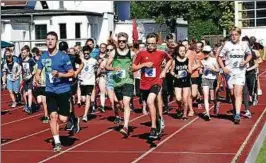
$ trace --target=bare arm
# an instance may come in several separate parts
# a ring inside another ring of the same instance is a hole
[[[58,77],[63,78],[70,78],[74,77],[75,73],[73,69],[71,69],[66,72],[68,73],[62,73],[58,72],[57,75]]]
[[[82,70],[84,66],[84,63],[82,61],[81,64],[80,64],[78,69],[76,70],[74,76],[77,77],[77,76]]]
[[[173,63],[171,67],[170,74],[173,76],[175,76],[174,70],[175,66],[175,61],[173,61]]]

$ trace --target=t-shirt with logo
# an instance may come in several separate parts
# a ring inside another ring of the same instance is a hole
[[[43,69],[40,76],[40,80],[38,81],[40,86],[41,87],[45,87],[46,85],[46,74],[44,69]],[[38,69],[38,64],[36,64],[35,63],[34,70],[35,74],[36,73]],[[38,62],[40,58],[38,59],[37,60],[35,56],[35,61],[38,63]]]
[[[47,92],[51,92],[57,94],[65,93],[66,92],[70,91],[70,82],[68,78],[63,78],[53,77],[52,75],[52,71],[55,70],[61,73],[66,73],[70,70],[74,70],[73,69],[69,56],[60,51],[57,51],[55,55],[51,56],[48,51],[45,51],[41,56],[38,62],[38,68],[39,70],[43,70],[44,68],[46,75],[46,87],[45,91]]]
[[[96,59],[92,58],[90,58],[86,60],[86,59],[83,60],[84,66],[80,74],[79,78],[81,82],[81,85],[95,85],[95,81],[96,79],[95,74],[95,70],[97,63],[98,63]]]
[[[135,58],[134,64],[137,65],[147,62],[152,62],[153,64],[154,65],[150,68],[142,68],[141,73],[140,89],[145,90],[149,90],[152,86],[158,84],[156,85],[162,86],[163,79],[159,77],[162,71],[162,62],[166,59],[167,61],[172,58],[166,53],[162,51],[158,50],[157,50],[153,52],[144,51],[140,51],[137,55],[136,60]]]
[[[229,41],[225,43],[225,44],[219,55],[220,57],[224,57],[225,59],[225,67],[229,69],[230,69],[232,74],[245,74],[246,70],[246,66],[240,66],[240,64],[243,60],[244,61],[245,56],[251,54],[251,51],[247,44],[243,42],[239,42],[235,44],[230,41]]]
[[[18,78],[21,76],[17,75],[19,71],[20,72],[21,71],[21,67],[18,63],[14,62],[11,64],[9,64],[5,63],[3,67],[3,70],[2,71],[7,73],[7,79],[11,81],[15,81],[20,79]]]
[[[203,73],[202,78],[209,79],[216,79],[217,75],[218,74],[210,69],[210,68],[214,68],[219,66],[218,65],[216,58],[209,57],[206,61],[205,59],[201,60],[201,62],[203,66]]]
[[[22,63],[22,78],[23,80],[27,80],[31,79],[33,75],[32,74],[34,69],[34,65],[37,63],[31,58],[27,60],[23,60]]]
[[[176,57],[174,60],[175,63],[174,72],[177,76],[174,80],[176,81],[174,82],[181,83],[189,83],[190,81],[190,75],[188,71],[189,61],[189,59],[187,58],[183,61],[179,61]]]

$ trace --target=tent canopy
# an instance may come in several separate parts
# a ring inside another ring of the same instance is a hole
[[[12,47],[14,47],[14,44],[4,41],[1,41],[1,48]]]

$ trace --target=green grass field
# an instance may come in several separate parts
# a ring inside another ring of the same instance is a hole
[[[264,142],[259,154],[256,160],[256,163],[266,163],[266,139],[264,139]]]

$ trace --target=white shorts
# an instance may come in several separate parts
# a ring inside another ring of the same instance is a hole
[[[232,74],[224,76],[226,77],[227,85],[229,89],[233,89],[234,87],[234,85],[238,85],[243,86],[245,85],[245,79],[246,81],[245,74]]]

